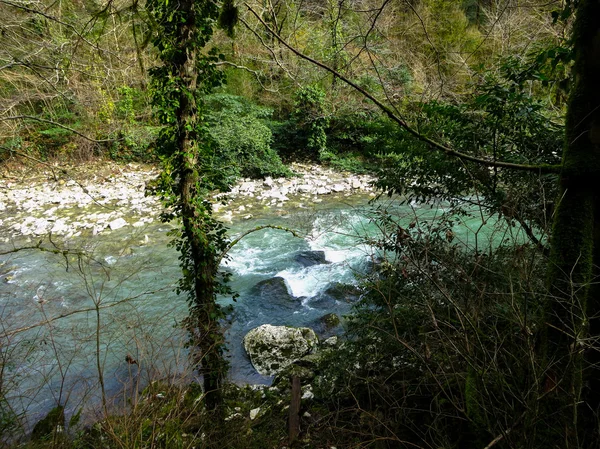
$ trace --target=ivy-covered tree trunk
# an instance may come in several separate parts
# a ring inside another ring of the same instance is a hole
[[[206,54],[201,52],[210,39],[218,14],[217,4],[210,0],[180,0],[176,2],[165,0],[150,0],[148,6],[158,25],[153,43],[159,51],[162,66],[152,69],[153,100],[157,115],[164,127],[159,140],[160,151],[165,155],[165,166],[162,176],[164,192],[173,211],[166,219],[180,218],[182,225],[181,236],[174,244],[179,251],[183,275],[177,291],[187,293],[190,313],[185,323],[190,333],[191,359],[202,375],[207,408],[216,410],[221,402],[220,388],[226,367],[223,355],[223,339],[219,323],[221,312],[216,300],[217,294],[223,291],[223,285],[217,281],[220,255],[226,246],[224,227],[212,217],[211,204],[205,199],[211,190],[224,186],[214,182],[219,178],[218,168],[212,165],[212,141],[203,117],[202,95],[222,83],[222,75],[215,67],[216,55],[211,51]]]
[[[220,388],[225,366],[222,355],[222,336],[219,328],[216,298],[215,282],[218,270],[218,258],[206,225],[206,220],[210,218],[210,205],[203,203],[199,170],[199,147],[202,143],[201,136],[197,132],[197,107],[194,95],[186,95],[183,90],[180,99],[180,106],[176,112],[179,140],[177,147],[176,165],[179,166],[179,191],[184,244],[181,248],[188,253],[181,256],[187,258],[184,276],[189,276],[190,315],[186,321],[192,337],[193,355],[192,359],[194,366],[201,367],[207,408],[214,409],[220,402]],[[196,93],[195,52],[192,47],[186,53],[186,58],[179,66],[179,77],[188,84],[189,93]],[[191,31],[186,24],[182,28],[182,42],[190,41],[187,37]],[[185,9],[190,2],[181,1],[180,6]],[[193,21],[192,13],[189,20]]]
[[[546,353],[550,366],[544,392],[553,411],[552,415],[559,418],[554,432],[565,436],[560,447],[598,447],[598,411],[600,390],[598,345],[596,339],[600,334],[600,288],[596,286],[600,263],[600,89],[598,84],[600,79],[600,0],[581,0],[577,6],[573,32],[573,44],[575,53],[574,80],[567,112],[566,138],[560,182],[560,194],[554,220],[549,276],[551,287],[547,310],[547,324]]]

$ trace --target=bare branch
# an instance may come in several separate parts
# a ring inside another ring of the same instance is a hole
[[[54,248],[49,248],[42,246],[43,241],[41,239],[37,244],[33,245],[26,246],[20,247],[15,247],[11,249],[0,252],[0,256],[17,253],[23,251],[38,250],[43,252],[47,252],[59,255],[63,255],[74,254],[78,256],[83,256],[85,253],[79,251],[69,250],[62,250],[56,247]]]
[[[223,251],[219,257],[219,264],[230,250],[240,241],[248,235],[255,232],[265,229],[271,229],[280,230],[291,233],[295,237],[302,238],[299,232],[290,228],[274,225],[261,225],[246,231],[241,234],[233,240],[229,242],[226,249]]]
[[[30,8],[24,4],[17,3],[6,0],[0,0],[0,2],[18,9],[28,12],[40,15],[47,19],[55,22],[72,30],[80,39],[84,41],[89,45],[94,48],[98,48],[97,46],[85,38],[83,34],[72,25],[63,21],[58,18],[36,9]]]
[[[0,121],[19,120],[24,119],[37,121],[50,124],[62,128],[71,132],[91,142],[98,143],[102,143],[115,141],[117,139],[94,139],[71,128],[54,121],[40,118],[38,117],[26,115],[19,115],[17,116],[12,116],[0,118]]]
[[[373,102],[376,106],[384,112],[390,119],[416,138],[427,144],[433,149],[440,151],[448,155],[472,162],[491,167],[505,168],[523,171],[531,171],[541,173],[559,173],[561,169],[561,165],[556,165],[546,164],[536,165],[520,164],[486,159],[459,152],[420,133],[416,130],[400,117],[394,113],[392,109],[380,101],[367,91],[342,74],[323,63],[314,59],[300,51],[291,45],[269,27],[260,16],[249,4],[245,3],[246,7],[266,29],[270,33],[283,45],[299,57],[308,61],[332,74]]]
[[[267,49],[271,54],[274,60],[281,69],[283,71],[284,71],[289,78],[291,80],[297,84],[299,84],[294,77],[279,59],[271,47],[264,42],[264,40],[261,35],[255,31],[243,18],[240,18],[240,22],[251,32],[257,37],[261,43],[263,47]]]
[[[86,308],[74,310],[57,315],[35,323],[30,325],[25,326],[7,331],[0,335],[0,339],[10,337],[15,335],[38,327],[47,325],[64,318],[74,315],[82,313],[96,312],[100,310],[111,308],[139,298],[143,296],[155,294],[166,289],[167,288],[162,288],[155,291],[146,291],[134,296],[125,298],[118,301],[111,302],[107,304],[96,305]]]
[[[55,181],[58,181],[58,177],[55,171],[56,167],[46,162],[40,160],[25,153],[0,145],[0,149],[8,152],[31,160],[37,163],[49,167],[52,172]],[[64,174],[67,171],[63,169],[61,170]]]
[[[257,81],[263,90],[275,93],[279,90],[271,89],[267,88],[262,82],[260,78],[262,74],[260,71],[254,70],[242,65],[238,65],[232,62],[228,61],[223,61],[213,64],[216,65],[225,65],[233,67],[237,69],[243,70],[248,72],[254,75]]]

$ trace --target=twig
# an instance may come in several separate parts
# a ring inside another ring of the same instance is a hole
[[[240,18],[240,22],[250,31],[257,37],[263,46],[270,52],[273,57],[273,59],[276,63],[281,69],[295,84],[300,85],[296,79],[289,71],[279,59],[272,48],[264,42],[262,36],[258,33],[242,18]]]
[[[265,86],[262,82],[260,78],[262,74],[260,71],[254,70],[242,65],[238,65],[232,62],[228,61],[223,61],[213,64],[217,66],[222,65],[227,65],[237,69],[246,71],[254,75],[257,81],[263,90],[274,93],[279,91],[275,89],[270,89]]]
[[[88,188],[68,172],[65,168],[61,168],[60,172],[68,177],[72,181],[74,182],[82,189],[83,193],[90,197],[91,200],[98,206],[112,211],[116,210],[115,208],[106,206],[107,205],[101,203],[89,192]],[[55,171],[56,167],[49,163],[45,162],[19,151],[0,145],[0,150],[4,150],[17,155],[23,157],[27,158],[35,162],[48,167],[52,170],[53,177],[55,182],[58,182],[59,179]]]
[[[54,176],[54,181],[58,181],[58,177],[55,171],[55,166],[46,162],[40,160],[25,153],[0,145],[0,149],[17,155],[31,160],[39,164],[46,166],[52,170],[53,178]],[[61,169],[61,172],[65,174],[67,173],[65,169]]]
[[[26,115],[19,115],[15,116],[4,117],[0,118],[0,121],[16,120],[25,119],[37,121],[50,124],[62,128],[71,132],[91,142],[99,143],[112,142],[118,139],[94,139],[69,127],[56,122],[51,120],[43,119],[38,117]]]
[[[527,410],[525,410],[520,416],[513,424],[512,426],[492,440],[488,445],[483,448],[484,449],[489,449],[491,448],[504,439],[505,437],[509,435],[512,430],[518,425],[525,416],[527,412]],[[541,399],[541,397],[537,399]]]
[[[226,248],[217,259],[219,264],[227,254],[237,243],[248,235],[255,232],[265,229],[273,229],[291,233],[295,237],[302,238],[299,232],[295,230],[281,226],[273,225],[261,225],[246,231],[241,234],[236,238],[229,243]]]
[[[43,241],[41,240],[35,245],[26,246],[20,247],[14,247],[13,249],[7,250],[0,252],[0,256],[11,254],[23,251],[34,250],[38,250],[43,252],[47,252],[59,255],[64,255],[73,254],[79,257],[86,255],[84,252],[76,250],[70,250],[60,249],[55,246],[55,248],[49,248],[42,246]]]
[[[0,339],[9,337],[32,329],[38,327],[46,325],[58,320],[80,313],[97,312],[95,311],[111,308],[123,304],[123,303],[132,301],[146,295],[151,295],[163,290],[165,288],[154,291],[147,291],[131,297],[124,298],[124,299],[106,304],[75,310],[63,313],[46,319],[30,325],[7,331],[0,335]]]
[[[463,153],[446,146],[423,135],[413,128],[405,121],[394,113],[394,111],[380,101],[367,91],[342,74],[323,63],[314,59],[300,51],[291,45],[274,31],[268,25],[252,7],[248,3],[244,3],[246,7],[266,29],[270,33],[283,45],[299,57],[306,60],[319,67],[331,73],[363,95],[370,100],[387,115],[390,119],[396,123],[410,134],[428,145],[433,149],[444,152],[445,154],[487,166],[494,167],[507,168],[524,171],[532,171],[542,173],[559,173],[561,169],[561,165],[542,164],[538,165],[519,164],[485,159]]]

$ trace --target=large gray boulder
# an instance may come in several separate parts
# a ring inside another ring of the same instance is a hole
[[[313,330],[309,328],[296,328],[284,326],[275,326],[266,324],[253,329],[247,333],[243,340],[244,347],[254,367],[261,375],[270,376],[275,375],[290,365],[295,361],[312,352],[317,348],[318,338]]]
[[[294,310],[299,306],[300,300],[294,297],[289,291],[285,280],[281,277],[274,277],[259,282],[250,290],[249,294],[256,310],[268,316],[277,315],[279,311],[287,309]]]

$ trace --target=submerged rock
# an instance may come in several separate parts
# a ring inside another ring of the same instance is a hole
[[[360,288],[354,285],[336,282],[330,285],[323,293],[325,295],[334,299],[338,301],[351,302],[355,301],[360,297],[361,293]]]
[[[334,328],[338,326],[341,322],[340,318],[337,314],[333,313],[329,313],[319,318],[319,323],[323,326],[325,330],[329,330]]]
[[[65,422],[64,406],[58,405],[49,412],[46,417],[37,422],[33,429],[31,437],[32,441],[38,441],[46,439],[55,433],[59,433],[64,430]]]
[[[294,298],[290,293],[284,278],[280,277],[275,277],[258,282],[253,288],[252,286],[251,294],[266,300],[293,300]]]
[[[320,264],[325,264],[330,263],[326,260],[324,251],[318,251],[306,250],[298,253],[294,256],[294,260],[299,263],[304,267],[307,267]]]
[[[247,333],[243,340],[244,347],[254,368],[262,375],[269,376],[275,375],[299,359],[315,350],[318,343],[318,339],[314,331],[309,328],[296,328],[284,326],[275,326],[266,324],[253,329]]]
[[[308,300],[309,307],[325,310],[331,310],[336,308],[339,303],[352,303],[358,300],[362,292],[360,288],[353,285],[336,282],[334,282],[323,291]]]

